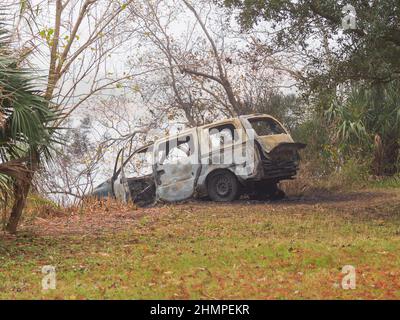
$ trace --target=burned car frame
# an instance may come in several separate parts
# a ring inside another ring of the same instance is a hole
[[[120,151],[117,157],[112,178],[95,188],[92,194],[97,197],[112,196],[123,201],[130,201],[144,205],[159,200],[172,202],[184,200],[193,197],[207,197],[215,201],[231,201],[244,194],[257,199],[281,198],[285,195],[278,187],[279,181],[292,179],[296,176],[299,166],[299,155],[298,151],[307,145],[300,143],[295,143],[289,133],[278,120],[267,114],[253,114],[220,121],[199,127],[191,128],[172,136],[168,136],[158,140],[153,144],[138,149],[124,160],[124,150]],[[139,174],[127,177],[125,168],[136,154],[148,154],[151,158],[151,170],[146,174]],[[122,164],[117,170],[118,163]]]

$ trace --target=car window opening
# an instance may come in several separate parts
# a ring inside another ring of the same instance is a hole
[[[278,122],[271,118],[256,118],[254,119],[249,119],[249,121],[258,136],[264,136],[282,134],[286,134],[286,132],[283,128]]]

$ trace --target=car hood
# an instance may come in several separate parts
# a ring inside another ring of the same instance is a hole
[[[283,143],[294,143],[293,139],[292,138],[289,134],[276,134],[278,135],[258,136],[257,139],[263,149],[266,153],[270,153],[274,148]]]

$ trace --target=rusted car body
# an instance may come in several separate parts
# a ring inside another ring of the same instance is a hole
[[[113,177],[94,190],[93,195],[100,197],[107,195],[113,196],[123,201],[133,201],[140,204],[147,204],[157,200],[173,202],[187,199],[193,197],[207,197],[215,201],[231,201],[242,195],[247,195],[251,198],[263,199],[272,198],[281,198],[285,195],[278,187],[279,181],[295,178],[299,165],[299,150],[306,146],[301,143],[295,143],[289,133],[278,120],[269,115],[261,114],[254,114],[220,121],[186,130],[178,134],[157,140],[154,144],[141,148],[136,151],[125,160],[119,154],[116,163],[121,162],[119,170],[115,165]],[[130,176],[125,173],[125,168],[135,155],[148,153],[151,159],[151,171],[146,174]]]

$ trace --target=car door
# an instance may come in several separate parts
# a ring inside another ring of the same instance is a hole
[[[156,144],[154,157],[155,161],[154,170],[156,185],[156,192],[157,198],[167,201],[180,201],[190,198],[194,193],[198,177],[200,173],[201,165],[199,159],[199,149],[197,129],[195,128],[170,139],[162,140]]]
[[[121,149],[118,154],[115,163],[113,175],[111,180],[112,190],[114,197],[119,200],[127,203],[131,196],[131,193],[128,180],[129,176],[129,169],[128,172],[128,178],[126,174],[126,170],[135,155],[149,152],[151,156],[153,155],[152,150],[153,144],[150,144],[137,149],[133,152],[125,159],[125,148]],[[149,162],[153,163],[152,158]],[[150,165],[150,170],[152,167]]]
[[[224,124],[211,127],[206,129],[205,135],[209,144],[209,159],[213,165],[217,165],[230,167],[236,165],[240,165],[236,162],[239,158],[234,154],[242,151],[240,147],[241,141],[237,129],[233,123],[226,123]]]
[[[225,123],[207,127],[203,131],[203,139],[206,143],[208,140],[208,145],[203,145],[208,148],[208,156],[207,153],[202,154],[203,159],[202,163],[204,164],[206,159],[212,165],[212,169],[218,168],[229,168],[238,176],[245,176],[253,171],[252,160],[252,152],[249,152],[248,143],[249,142],[240,122],[236,121],[231,121]],[[207,148],[202,148],[206,150]]]
[[[125,149],[121,149],[118,154],[117,156],[116,163],[114,169],[113,179],[112,180],[113,192],[116,199],[123,202],[128,202],[129,198],[129,194],[130,194],[128,182],[125,175],[124,150]],[[121,166],[119,170],[120,171],[117,171],[118,162]]]

